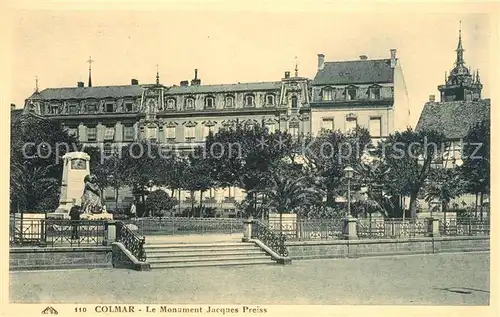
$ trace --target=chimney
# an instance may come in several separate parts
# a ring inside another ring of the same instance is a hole
[[[290,71],[285,71],[285,77],[283,78],[287,79],[290,78]]]
[[[317,55],[318,57],[318,70],[322,70],[324,67],[324,59],[325,55],[323,54],[319,54]]]
[[[195,74],[194,79],[191,80],[191,85],[194,86],[199,86],[201,85],[201,81],[202,80],[198,79],[198,69],[195,69]]]
[[[84,87],[84,82],[77,82],[77,87],[82,88]]]
[[[131,85],[139,85],[139,81],[136,79],[131,79]]]
[[[390,50],[391,58],[390,63],[390,67],[393,68],[396,66],[396,51],[398,50],[394,49],[392,49]]]
[[[13,110],[15,110],[16,106],[14,103],[11,103],[10,105],[10,109]]]
[[[429,95],[429,102],[435,102],[435,95]]]
[[[365,55],[361,55],[359,56],[360,60],[366,60],[369,58]]]
[[[180,82],[180,86],[184,86],[182,87],[187,86],[189,85],[189,81],[188,80],[184,80]]]

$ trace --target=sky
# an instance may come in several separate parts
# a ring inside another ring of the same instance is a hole
[[[314,78],[317,68],[317,53],[325,53],[325,61],[356,60],[361,54],[372,58],[390,58],[390,49],[395,48],[402,67],[409,95],[411,111],[410,123],[415,126],[421,111],[430,94],[438,95],[437,86],[443,84],[445,71],[450,71],[455,60],[460,20],[461,22],[465,61],[472,70],[479,69],[484,87],[483,96],[488,97],[490,92],[492,32],[493,17],[488,14],[487,6],[466,10],[464,6],[419,10],[423,7],[379,5],[364,11],[352,6],[340,8],[326,2],[321,5],[309,5],[305,10],[263,6],[251,8],[214,6],[202,8],[173,6],[141,9],[123,6],[118,10],[75,10],[71,7],[18,9],[11,16],[10,102],[22,107],[25,99],[34,92],[36,75],[40,90],[51,87],[73,87],[81,80],[87,85],[89,56],[92,56],[92,81],[94,86],[129,84],[132,77],[143,83],[154,83],[157,63],[162,84],[169,86],[192,78],[196,67],[203,84],[214,84],[280,80],[286,70],[292,71],[298,62],[299,75]]]

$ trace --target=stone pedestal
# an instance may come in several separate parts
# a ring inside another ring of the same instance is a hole
[[[357,219],[350,215],[342,221],[344,221],[343,231],[344,239],[349,240],[356,240],[358,239],[357,230]]]
[[[429,221],[431,222],[430,229],[431,229],[430,236],[434,237],[438,237],[440,236],[439,225],[439,219],[435,218],[431,218]]]
[[[112,245],[112,243],[116,241],[116,222],[114,221],[108,221],[107,224],[107,236],[106,245]]]
[[[246,220],[243,221],[244,225],[242,242],[248,242],[252,237],[252,231],[253,217],[251,217]]]
[[[63,161],[63,173],[61,185],[61,189],[59,206],[56,211],[47,215],[48,218],[58,218],[69,219],[69,210],[75,205],[80,205],[84,189],[84,177],[90,174],[89,164],[90,158],[88,154],[83,152],[69,152],[62,157]]]

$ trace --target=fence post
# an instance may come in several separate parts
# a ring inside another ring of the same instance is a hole
[[[46,232],[45,228],[46,222],[45,224],[45,219],[42,219],[40,222],[40,233],[39,246],[45,246],[47,245],[46,240]]]
[[[252,237],[252,231],[253,217],[251,216],[247,219],[246,219],[243,221],[244,225],[244,230],[243,235],[242,242],[248,242]]]
[[[116,221],[112,220],[108,220],[106,226],[107,226],[107,230],[106,245],[109,246],[114,242],[115,242],[117,237],[116,232]]]
[[[357,219],[349,215],[348,217],[343,219],[344,223],[344,238],[347,240],[356,240],[358,239],[357,230]]]
[[[431,237],[438,237],[440,236],[439,225],[439,219],[437,218],[429,218],[430,222],[431,222],[430,229],[431,229],[429,234],[430,234]]]

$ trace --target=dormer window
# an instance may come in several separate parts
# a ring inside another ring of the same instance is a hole
[[[52,114],[57,114],[59,109],[59,105],[57,104],[51,104],[49,109],[49,113]]]
[[[245,98],[245,106],[248,107],[253,107],[254,105],[254,96],[252,95],[246,95]]]
[[[78,105],[76,104],[70,104],[69,107],[69,114],[77,114],[78,112]]]
[[[190,97],[188,97],[185,102],[185,108],[188,109],[193,109],[194,107],[194,98]]]
[[[97,108],[96,104],[89,104],[87,107],[87,112],[90,113],[94,113],[96,112]]]
[[[322,100],[325,101],[330,101],[334,98],[332,98],[333,93],[332,92],[332,88],[328,87],[327,87],[322,90]]]
[[[225,99],[225,107],[229,107],[228,108],[234,107],[234,97],[232,96],[226,96]]]
[[[379,99],[381,98],[380,91],[380,87],[376,86],[369,88],[369,95],[370,99]]]
[[[298,104],[298,100],[297,96],[292,96],[291,99],[291,104],[292,102],[291,106],[293,109],[297,108]]]
[[[105,112],[112,113],[110,112],[114,112],[114,103],[112,102],[106,102],[105,107]]]
[[[211,97],[206,97],[205,100],[205,108],[207,109],[211,109],[215,108],[215,98],[210,96]]]
[[[125,102],[124,105],[124,110],[127,112],[132,112],[133,110],[133,102],[127,101],[129,102]]]
[[[346,91],[345,96],[346,94],[346,100],[355,100],[356,98],[357,91],[356,87],[348,87],[347,89],[346,87]]]
[[[167,109],[175,109],[176,105],[176,100],[172,98],[169,98],[167,101]]]
[[[275,96],[271,94],[268,94],[266,97],[266,105],[274,105],[275,103]]]

